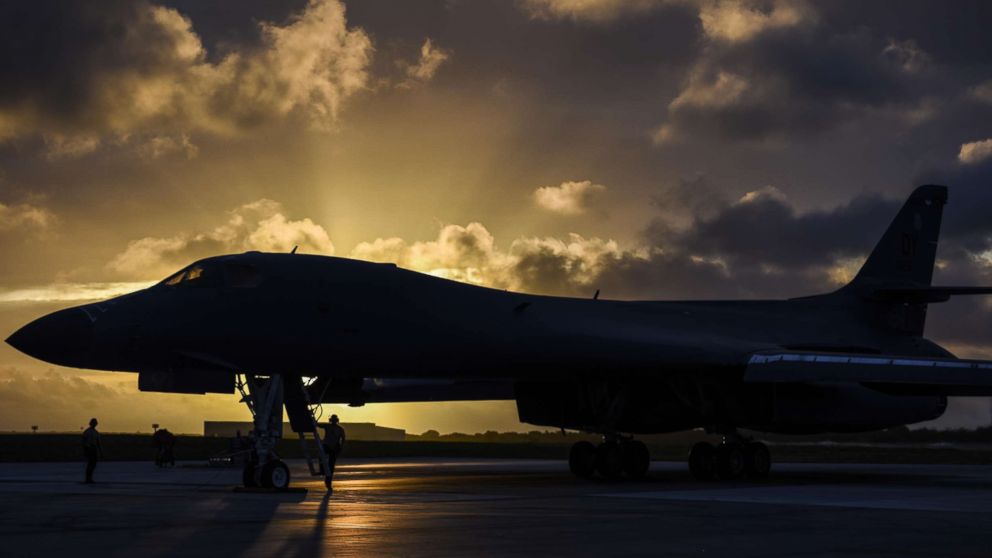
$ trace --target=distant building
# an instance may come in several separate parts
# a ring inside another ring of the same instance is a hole
[[[349,423],[341,422],[341,426],[345,429],[348,440],[389,441],[405,441],[405,430],[401,429],[378,426],[374,423]],[[222,437],[227,438],[236,436],[239,431],[242,436],[247,436],[254,426],[251,422],[233,421],[204,421],[203,436],[208,437]],[[296,438],[297,434],[292,431],[290,423],[283,422],[283,438]],[[322,426],[327,423],[321,423]]]

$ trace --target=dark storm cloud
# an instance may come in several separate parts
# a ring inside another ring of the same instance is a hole
[[[105,116],[101,110],[90,110],[105,100],[99,98],[103,80],[110,75],[123,72],[155,73],[174,62],[169,56],[174,38],[154,25],[147,25],[146,2],[111,1],[98,4],[88,2],[5,2],[0,7],[0,78],[4,85],[0,90],[0,108],[44,113],[45,117],[61,122],[70,128],[97,125]]]
[[[669,106],[670,124],[683,134],[698,131],[725,136],[732,139],[760,139],[815,134],[873,110],[890,109],[910,110],[929,93],[924,79],[926,54],[911,42],[897,43],[883,37],[875,37],[865,30],[839,31],[817,26],[770,30],[745,43],[711,44],[690,72],[686,85]]]
[[[217,61],[230,52],[259,46],[258,26],[260,22],[283,22],[294,13],[299,13],[306,8],[308,0],[283,0],[276,2],[265,0],[162,0],[157,3],[174,9],[193,22],[197,34],[202,37],[210,59]]]
[[[607,287],[613,296],[625,298],[668,296],[675,298],[796,296],[833,290],[856,271],[856,266],[874,247],[905,200],[869,194],[856,197],[832,208],[800,211],[782,194],[771,187],[749,193],[738,200],[717,197],[704,175],[684,180],[673,192],[683,192],[683,210],[691,213],[688,223],[673,224],[669,211],[671,191],[659,199],[660,216],[645,230],[644,241],[652,249],[644,254],[622,252],[602,261],[594,284]],[[992,266],[980,255],[992,237],[992,222],[981,217],[992,204],[991,194],[963,183],[960,188],[951,188],[951,202],[946,208],[935,283],[953,285],[992,285]],[[527,284],[540,288],[567,285],[566,269],[551,254],[535,251],[528,256]],[[972,318],[953,328],[942,322],[939,329],[960,342],[973,342],[992,333],[992,316],[985,305],[976,305],[968,311]],[[688,192],[692,191],[707,203],[698,204]]]
[[[879,114],[889,116],[896,128],[909,129],[958,101],[966,89],[989,74],[992,39],[984,30],[992,19],[988,3],[963,3],[913,2],[897,8],[883,3],[817,2],[785,24],[763,28],[737,40],[723,40],[712,34],[704,40],[705,46],[686,75],[681,91],[669,104],[667,122],[655,133],[656,142],[663,143],[701,133],[733,140],[802,140],[852,121]],[[771,15],[775,13],[755,2],[740,4],[714,2],[713,6],[738,6],[717,12],[734,11]]]
[[[950,186],[949,200],[945,210],[944,224],[942,231],[944,237],[952,239],[972,252],[981,252],[992,248],[992,219],[989,212],[992,207],[992,159],[987,159],[976,164],[950,164],[921,173],[919,180],[928,181],[939,181]],[[992,128],[988,133],[992,137]]]
[[[936,62],[963,68],[970,66],[987,66],[992,58],[992,40],[988,33],[988,26],[992,18],[992,4],[984,0],[957,0],[953,2],[942,2],[931,0],[902,0],[896,6],[888,2],[855,0],[822,0],[816,4],[821,20],[829,27],[844,29],[864,28],[873,30],[874,35],[902,40],[912,39],[920,48],[931,55]]]
[[[646,229],[641,249],[626,249],[594,239],[573,238],[568,246],[546,239],[518,239],[510,250],[509,265],[502,271],[509,286],[531,292],[583,296],[597,287],[609,298],[778,298],[827,292],[840,286],[845,268],[870,252],[903,202],[868,194],[827,210],[798,211],[779,191],[769,188],[751,192],[737,200],[713,197],[705,177],[698,176],[683,180],[673,191],[693,191],[708,203],[700,205],[690,197],[682,201],[683,210],[692,213],[687,222],[673,223],[670,203],[658,203],[660,216]],[[482,259],[499,260],[489,255]]]
[[[676,300],[709,299],[775,299],[826,292],[836,287],[825,274],[814,272],[809,274],[797,272],[786,274],[762,270],[754,267],[732,266],[691,256],[684,252],[672,250],[665,251],[657,250],[649,258],[631,257],[621,258],[606,266],[593,283],[601,291],[603,298]]]
[[[948,302],[931,306],[928,315],[928,333],[946,342],[976,347],[987,346],[992,335],[992,306],[988,297],[957,297]],[[987,261],[983,261],[953,242],[941,242],[938,253],[941,264],[934,272],[934,283],[942,285],[979,285],[992,286],[992,268]]]
[[[899,202],[874,196],[863,196],[830,210],[800,213],[784,199],[768,191],[759,191],[725,207],[714,216],[697,222],[687,231],[670,236],[667,240],[691,253],[718,257],[734,264],[755,265],[763,263],[790,268],[828,265],[838,259],[864,254],[877,240],[900,206]]]

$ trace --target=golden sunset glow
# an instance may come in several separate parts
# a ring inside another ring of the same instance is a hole
[[[906,194],[917,184],[940,181],[951,186],[936,280],[944,284],[992,284],[992,189],[992,64],[978,46],[956,51],[921,18],[897,27],[882,9],[855,14],[840,6],[813,2],[693,0],[535,0],[388,4],[342,0],[309,0],[215,9],[208,3],[143,0],[103,7],[81,2],[33,10],[6,18],[8,62],[0,68],[0,333],[4,337],[45,312],[146,288],[202,257],[253,250],[331,255],[395,264],[424,273],[487,287],[553,295],[623,299],[782,298],[830,291],[850,280]],[[179,432],[200,432],[203,420],[241,420],[247,416],[235,397],[138,393],[136,376],[53,367],[0,344],[0,430],[75,430],[94,413],[108,431],[150,430],[153,421]],[[412,431],[523,430],[512,402],[384,405],[333,409],[347,421],[371,421]],[[927,335],[967,356],[987,354],[992,343],[989,305],[960,301],[931,309]],[[946,425],[987,423],[987,400],[953,403]],[[57,42],[38,31],[61,21]]]

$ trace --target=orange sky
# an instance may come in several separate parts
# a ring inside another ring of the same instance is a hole
[[[937,282],[992,285],[988,178],[992,170],[992,61],[987,33],[969,23],[988,19],[980,4],[948,8],[934,2],[898,12],[849,2],[536,0],[459,2],[404,2],[317,0],[227,5],[175,0],[112,3],[98,8],[85,2],[0,8],[0,84],[0,336],[51,310],[142,287],[201,257],[247,250],[291,250],[383,261],[457,280],[513,290],[586,297],[601,288],[604,298],[745,298],[798,296],[835,288],[856,269],[901,198],[924,179],[952,185]],[[73,430],[96,414],[106,430],[149,430],[153,421],[180,432],[200,432],[202,421],[246,418],[233,397],[137,393],[136,376],[61,369],[31,359],[0,345],[0,429]],[[366,420],[419,432],[521,429],[512,403],[387,405],[335,410],[345,421]],[[965,357],[992,356],[987,300],[933,307],[927,333]],[[942,425],[987,423],[988,400],[960,400]],[[935,32],[934,19],[951,29]]]

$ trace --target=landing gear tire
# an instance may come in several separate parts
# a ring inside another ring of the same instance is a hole
[[[261,482],[263,487],[283,491],[288,490],[290,479],[290,473],[288,468],[282,461],[274,460],[265,464],[261,472]]]
[[[746,464],[744,449],[741,444],[734,442],[724,442],[719,445],[716,452],[717,470],[717,475],[720,479],[729,480],[738,478],[744,473]]]
[[[689,454],[688,463],[690,472],[695,479],[705,481],[714,479],[716,474],[717,464],[717,452],[713,445],[707,442],[697,442],[691,449]]]
[[[255,477],[255,468],[253,464],[247,462],[243,469],[243,475],[242,479],[244,487],[249,488],[256,487],[257,483]]]
[[[610,480],[614,480],[619,478],[623,473],[623,452],[620,444],[614,441],[608,441],[600,444],[596,449],[596,469],[603,478]]]
[[[766,445],[760,442],[749,442],[744,446],[745,454],[745,474],[751,478],[764,478],[768,477],[771,467],[771,457],[770,452]]]
[[[579,441],[572,445],[569,456],[569,466],[571,473],[581,478],[591,478],[594,474],[596,470],[597,460],[597,451],[595,446],[591,443],[587,441]]]
[[[644,478],[647,473],[650,466],[650,453],[647,447],[642,441],[636,440],[631,440],[623,444],[622,449],[623,472],[630,478],[636,480]]]

